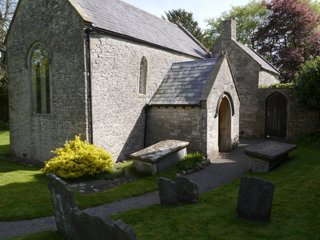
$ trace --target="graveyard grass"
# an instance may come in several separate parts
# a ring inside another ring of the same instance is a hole
[[[316,240],[320,239],[319,225],[320,221],[320,204],[319,206],[320,193],[319,189],[320,183],[320,153],[319,146],[307,146],[300,142],[298,150],[291,154],[290,159],[270,173],[266,174],[248,174],[270,180],[275,183],[275,191],[272,214],[272,221],[269,223],[255,223],[241,220],[237,217],[235,212],[237,204],[237,200],[240,180],[239,179],[230,184],[221,187],[205,194],[201,195],[200,203],[195,205],[186,205],[178,207],[158,206],[154,206],[144,209],[130,211],[113,216],[116,219],[120,218],[133,227],[137,235],[138,239],[143,240],[151,239],[156,240],[164,239],[168,240],[181,239],[218,239],[238,240],[242,239],[281,240],[305,239]]]
[[[39,168],[30,166],[24,164],[8,161],[9,149],[9,132],[0,129],[0,214],[0,221],[10,221],[25,220],[53,215],[50,197],[47,185],[47,181],[45,175],[41,173]],[[144,193],[153,191],[157,189],[157,177],[147,177],[136,180],[138,181],[127,184],[102,192],[88,195],[76,194],[77,205],[82,209],[96,206],[112,202],[126,198],[143,194]],[[175,176],[175,169],[171,169],[160,176],[171,177]]]
[[[152,206],[144,209],[134,210],[113,216],[114,219],[121,218],[133,228],[136,233],[139,240],[147,240],[151,239],[155,240],[198,239],[218,239],[239,240],[245,239],[278,240],[320,240],[320,233],[318,230],[320,219],[320,207],[319,203],[320,193],[319,189],[320,183],[320,144],[314,146],[300,142],[298,150],[292,153],[290,159],[269,174],[253,174],[256,176],[273,181],[275,184],[275,191],[272,215],[272,221],[269,223],[256,223],[238,219],[235,213],[240,179],[207,193],[201,195],[199,204],[193,205],[186,205],[177,207],[161,206]],[[52,232],[34,234],[15,239],[25,240],[36,239],[40,236],[45,236],[47,240],[53,240],[64,239],[60,234]]]

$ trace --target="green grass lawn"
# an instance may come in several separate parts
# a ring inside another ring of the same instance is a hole
[[[0,135],[0,209],[0,221],[11,221],[29,219],[53,215],[50,197],[47,187],[47,181],[45,175],[41,173],[39,168],[35,167],[27,166],[21,163],[11,162],[6,159],[9,153],[9,132],[2,131]],[[82,209],[99,205],[109,203],[129,197],[140,195],[147,192],[153,191],[157,189],[157,176],[140,178],[134,182],[117,187],[103,192],[87,195],[76,193],[76,198],[78,206]],[[160,175],[162,176],[171,177],[175,176],[175,169],[172,169]]]
[[[239,180],[202,195],[199,204],[176,207],[154,206],[145,209],[135,210],[116,215],[114,218],[122,218],[135,229],[138,239],[168,240],[181,239],[220,239],[237,240],[241,239],[282,240],[320,240],[320,234],[319,228],[320,220],[320,152],[319,147],[310,147],[305,146],[300,148],[292,154],[291,159],[270,173],[266,174],[253,174],[255,175],[275,182],[275,192],[272,216],[272,221],[266,224],[250,222],[238,219],[235,213],[239,186]]]
[[[144,209],[134,210],[113,216],[116,219],[121,218],[133,227],[139,240],[203,239],[226,239],[237,240],[241,239],[282,240],[320,240],[319,226],[320,222],[320,147],[299,143],[299,148],[292,154],[290,159],[272,172],[267,174],[254,174],[254,175],[273,181],[276,185],[272,215],[272,221],[268,223],[254,223],[238,219],[235,213],[239,184],[239,179],[230,184],[221,187],[217,189],[201,195],[199,204],[194,205],[186,205],[177,207],[159,206],[152,206]],[[23,219],[51,215],[51,206],[45,178],[39,171],[39,169],[0,159],[0,221]],[[77,201],[82,208],[100,204],[139,194],[156,189],[156,177],[150,177],[101,193],[83,196],[77,193]],[[26,240],[33,239],[61,240],[65,238],[56,232],[44,232],[14,239]],[[0,146],[8,145],[8,132],[0,134]],[[7,155],[8,150],[1,150],[0,154]],[[172,176],[175,171],[169,171],[165,175]]]
[[[272,221],[269,223],[255,223],[238,219],[235,213],[239,186],[239,179],[230,184],[221,187],[217,189],[201,195],[200,202],[194,205],[185,205],[177,207],[159,206],[152,206],[144,209],[134,210],[113,216],[114,219],[122,218],[126,222],[133,228],[136,233],[139,240],[174,240],[178,239],[203,240],[219,239],[239,240],[320,240],[320,234],[319,228],[320,220],[320,151],[319,147],[307,146],[300,146],[298,150],[293,153],[290,159],[272,172],[267,174],[255,174],[253,175],[273,181],[276,185],[272,215]],[[41,236],[48,240],[60,240],[64,239],[60,234],[52,232],[46,232],[44,233],[34,234],[15,239],[26,240],[37,239]]]
[[[4,158],[8,157],[9,153],[10,153],[9,136],[9,132],[7,131],[1,131],[1,128],[0,130],[0,159],[4,159]]]

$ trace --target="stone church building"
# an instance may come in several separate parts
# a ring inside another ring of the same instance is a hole
[[[210,54],[191,34],[182,27],[163,20],[119,0],[20,0],[6,40],[9,82],[9,95],[11,146],[12,154],[19,158],[43,161],[51,157],[51,150],[61,146],[65,141],[79,134],[85,139],[110,151],[116,160],[126,159],[128,155],[158,141],[170,139],[190,141],[190,151],[201,151],[213,160],[220,151],[230,151],[238,142],[240,137],[264,136],[264,122],[261,126],[256,122],[259,118],[258,85],[269,85],[276,82],[279,72],[252,50],[236,41],[236,23],[232,20],[228,20],[223,23],[222,35],[217,45]]]

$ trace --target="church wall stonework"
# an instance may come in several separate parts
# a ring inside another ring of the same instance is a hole
[[[273,84],[279,83],[279,79],[275,75],[270,73],[266,71],[262,71],[262,69],[259,73],[259,86],[269,86]]]
[[[154,106],[149,109],[148,114],[148,129],[147,127],[148,136],[147,140],[148,146],[164,140],[178,140],[190,142],[190,144],[187,148],[188,152],[192,152],[199,151],[205,154],[207,153],[207,135],[206,131],[207,127],[206,125],[207,109],[203,109],[199,106],[200,107],[192,107],[188,106],[184,107],[176,107],[172,106],[168,107],[161,107]]]
[[[236,43],[236,22],[233,20],[227,20],[223,22],[222,35],[212,52],[215,56],[225,52],[228,56],[231,68],[239,94],[241,104],[240,113],[240,136],[247,138],[260,136],[260,128],[256,125],[258,113],[258,89],[259,85],[264,85],[268,86],[279,81],[276,75],[270,73],[262,69],[259,63],[258,63],[243,49]]]
[[[189,106],[185,107],[177,106],[153,106],[148,112],[148,146],[163,140],[174,139],[191,142],[188,148],[189,152],[199,151],[208,156],[209,159],[213,160],[218,156],[219,150],[219,116],[216,116],[219,99],[224,93],[228,93],[232,99],[234,107],[234,114],[231,120],[231,145],[237,145],[239,141],[239,112],[240,104],[236,89],[227,61],[224,60],[215,79],[207,101],[203,102],[200,107],[193,107]]]
[[[194,60],[194,58],[184,55],[133,42],[129,40],[121,39],[107,35],[97,34],[91,34],[91,60],[92,82],[92,94],[93,142],[111,152],[115,160],[121,160],[126,159],[128,155],[136,151],[140,150],[144,147],[145,117],[144,107],[149,101],[165,76],[172,64],[175,62]],[[147,86],[146,95],[139,94],[140,63],[143,56],[147,59]]]
[[[231,118],[231,145],[236,146],[239,142],[239,115],[240,105],[239,98],[233,78],[228,64],[226,59],[225,59],[215,80],[213,88],[207,100],[207,124],[206,128],[207,136],[207,154],[210,159],[215,159],[218,155],[219,151],[219,116],[217,116],[217,109],[221,106],[218,106],[219,100],[221,96],[227,94],[232,98],[230,99],[233,103],[234,109],[234,114]]]
[[[66,139],[70,139],[76,134],[81,133],[84,138],[86,137],[86,92],[84,68],[84,52],[83,21],[69,3],[64,0],[41,0],[37,1],[31,0],[25,0],[20,3],[18,11],[13,21],[7,40],[7,51],[9,86],[10,129],[11,149],[14,156],[28,160],[39,161],[46,160],[52,156],[51,150],[61,146]],[[42,43],[49,53],[51,81],[51,114],[33,114],[31,98],[31,71],[28,65],[28,52],[32,45],[38,42]]]

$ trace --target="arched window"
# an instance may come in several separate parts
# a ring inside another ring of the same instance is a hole
[[[139,94],[146,94],[147,82],[147,69],[148,67],[147,60],[144,56],[141,60],[140,67],[140,71],[139,88]]]
[[[50,83],[49,60],[49,56],[47,52],[42,45],[38,44],[32,48],[31,57],[30,56],[31,65],[30,63],[32,74],[32,95],[33,113],[50,113],[51,108],[50,105]]]

